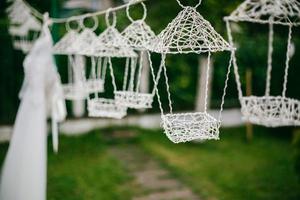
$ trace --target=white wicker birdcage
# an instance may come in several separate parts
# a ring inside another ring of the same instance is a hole
[[[170,113],[166,115],[164,112],[158,89],[156,91],[160,108],[162,115],[162,125],[166,134],[171,141],[175,143],[186,142],[194,140],[204,140],[219,139],[219,130],[221,123],[221,113],[223,109],[224,102],[233,56],[231,57],[227,72],[224,90],[219,117],[220,118],[216,119],[207,113],[207,101],[208,85],[210,66],[210,58],[212,52],[225,51],[229,51],[233,52],[234,50],[214,29],[209,22],[204,19],[195,9],[201,4],[201,0],[199,2],[195,7],[183,6],[179,0],[176,0],[183,9],[177,16],[158,36],[149,46],[148,48],[153,51],[162,54],[161,62],[167,90]],[[172,104],[168,81],[167,70],[165,64],[165,60],[166,54],[185,54],[188,53],[208,53],[208,59],[206,75],[206,89],[205,110],[202,112],[173,114]],[[156,82],[153,69],[151,66],[152,77],[155,83]]]
[[[127,12],[127,16],[131,23],[122,33],[122,35],[125,39],[127,44],[128,44],[135,50],[139,52],[140,59],[137,67],[131,67],[130,70],[131,74],[128,86],[127,88],[125,81],[123,85],[123,89],[115,92],[115,98],[117,102],[129,108],[140,109],[144,109],[152,107],[153,98],[155,94],[155,91],[153,88],[152,93],[144,93],[140,92],[140,86],[142,81],[142,71],[145,66],[144,56],[145,51],[147,51],[146,47],[148,46],[150,42],[154,40],[156,37],[154,33],[149,26],[145,23],[145,19],[147,15],[147,10],[145,4],[141,3],[144,9],[144,14],[142,19],[137,20],[133,20],[129,12],[130,5],[129,3],[126,10]],[[127,65],[125,71],[125,76],[124,80],[127,79],[128,72]],[[137,74],[138,74],[136,78],[133,76],[136,70],[138,70]],[[149,64],[153,64],[148,60]],[[157,86],[154,84],[154,88]]]
[[[206,113],[198,112],[200,113],[195,113],[173,114],[167,114],[162,116],[162,125],[168,138],[173,142],[176,143],[186,142],[194,140],[207,140],[211,139],[218,140],[219,138],[219,132],[220,122],[213,117]]]
[[[153,99],[153,95],[151,94],[145,93],[141,93],[126,91],[117,91],[113,94],[115,94],[115,99],[118,104],[120,104],[130,108],[142,109],[146,108],[150,108],[152,107]]]
[[[224,18],[227,24],[228,35],[231,45],[233,45],[232,31],[230,25],[230,21],[237,22],[247,22],[263,24],[269,24],[268,61],[266,83],[265,95],[260,97],[258,96],[251,96],[249,97],[243,96],[237,62],[234,54],[234,64],[236,81],[238,86],[239,96],[242,108],[242,112],[245,120],[255,124],[262,125],[268,127],[293,126],[299,126],[300,122],[299,113],[299,107],[300,101],[295,99],[287,98],[286,96],[289,70],[290,66],[290,60],[292,57],[292,27],[300,25],[300,2],[296,0],[246,0],[229,16]],[[274,25],[288,26],[289,31],[288,36],[284,78],[282,96],[270,96],[272,64],[274,29]]]
[[[113,57],[133,59],[137,56],[133,50],[127,45],[125,40],[115,27],[116,23],[116,17],[113,11],[113,22],[111,25],[108,18],[111,13],[109,9],[106,14],[106,22],[108,27],[105,31],[98,36],[97,41],[92,47],[92,51],[89,55],[94,57],[98,57],[100,60],[104,59],[101,65],[104,72],[106,68],[109,68],[113,86],[114,92],[117,91],[117,88],[114,75],[111,59]],[[120,119],[127,115],[127,107],[121,104],[113,99],[109,99],[100,97],[96,93],[93,98],[88,98],[88,106],[89,116],[100,117],[107,117],[111,118]],[[105,72],[103,76],[105,77]]]
[[[288,98],[284,98],[280,96],[274,97],[275,96],[262,97],[252,96],[244,97],[241,99],[242,111],[245,120],[255,124],[261,125],[269,127],[277,127],[279,123],[282,126],[291,126],[295,125],[300,126],[300,102],[294,99]]]
[[[95,98],[88,101],[88,112],[90,117],[106,117],[110,118],[121,119],[127,115],[127,107],[125,107],[116,103],[114,99],[99,98]]]
[[[23,51],[24,54],[28,53],[31,49],[40,32],[42,27],[41,22],[31,15],[31,13],[27,6],[26,5],[25,6],[23,1],[14,1],[6,10],[8,17],[10,21],[9,32],[12,37],[13,41],[13,47],[16,49]],[[29,32],[31,32],[35,33],[33,37],[30,36]]]

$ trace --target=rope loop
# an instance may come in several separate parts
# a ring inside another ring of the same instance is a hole
[[[198,4],[197,4],[194,6],[193,7],[194,9],[195,7],[195,9],[201,5],[202,1],[203,0],[199,0]],[[176,0],[181,7],[184,8],[189,7],[184,5],[179,1],[181,0]]]
[[[68,32],[72,30],[73,31],[79,32],[81,28],[81,25],[79,21],[75,20],[74,20],[71,18],[69,18],[65,24],[65,27]],[[74,28],[71,27],[71,22],[76,22],[77,24],[78,25]]]
[[[87,27],[84,22],[86,18],[84,18],[80,20],[80,24],[83,30],[84,29],[89,29],[93,31],[95,31],[97,28],[99,24],[97,16],[92,16],[91,19],[93,19],[94,23],[94,26],[92,27]]]
[[[143,8],[143,17],[140,19],[138,20],[144,21],[146,19],[147,15],[147,9],[144,3],[142,2],[141,4]],[[130,16],[130,6],[132,5],[130,2],[126,8],[126,12],[128,19],[132,22],[136,21]]]
[[[115,27],[116,25],[116,13],[114,12],[111,12],[111,9],[110,7],[106,12],[105,17],[106,25],[109,27]],[[111,24],[109,21],[110,12],[111,13],[112,13],[112,15],[113,19],[111,20],[113,20]]]

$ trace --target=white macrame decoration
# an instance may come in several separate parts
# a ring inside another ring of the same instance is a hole
[[[165,79],[168,97],[170,113],[166,115],[164,112],[158,89],[156,87],[156,92],[162,117],[162,125],[167,136],[172,142],[177,143],[186,142],[198,139],[202,140],[219,139],[219,129],[221,125],[221,113],[223,109],[224,102],[230,71],[233,56],[231,57],[226,78],[219,117],[217,120],[207,113],[207,98],[210,63],[210,57],[212,52],[225,51],[229,51],[233,52],[234,50],[214,29],[209,22],[204,19],[195,9],[201,4],[201,0],[195,7],[184,6],[177,0],[179,4],[183,9],[173,21],[159,34],[157,39],[149,46],[151,50],[162,54],[162,60],[161,65]],[[199,54],[204,52],[208,52],[208,56],[206,88],[206,99],[205,103],[206,107],[204,112],[188,113],[173,114],[172,104],[168,81],[167,70],[165,64],[165,60],[166,54],[193,53]],[[153,67],[151,67],[153,81],[156,82]]]
[[[88,92],[86,91],[86,87],[85,66],[85,59],[83,56],[79,55],[75,55],[73,56],[69,56],[68,59],[69,59],[68,66],[68,82],[67,84],[63,84],[63,88],[64,94],[66,100],[83,100],[87,98],[88,96]]]
[[[105,67],[102,67],[102,63],[101,65],[102,59],[100,58],[91,57],[91,60],[92,64],[89,77],[86,82],[86,89],[89,94],[94,93],[100,93],[104,92],[105,76],[106,71]]]
[[[29,52],[33,45],[33,44],[37,38],[42,27],[41,22],[34,17],[31,13],[30,9],[25,5],[23,1],[19,0],[15,0],[6,10],[10,21],[9,33],[13,38],[13,47],[22,51],[25,53]],[[33,38],[30,38],[29,33],[31,30],[34,34]]]
[[[254,124],[262,125],[268,127],[293,126],[300,126],[300,101],[295,99],[287,98],[286,95],[290,60],[292,56],[292,26],[300,26],[300,2],[297,0],[247,0],[239,6],[231,15],[225,18],[230,44],[234,45],[230,23],[230,21],[237,22],[243,21],[248,22],[264,24],[269,24],[268,62],[267,67],[266,88],[264,96],[253,96],[247,97],[243,96],[236,58],[234,53],[234,68],[237,85],[244,119]],[[274,25],[280,25],[287,26],[289,30],[288,37],[284,79],[283,86],[283,90],[281,96],[271,96],[270,93],[273,47]]]
[[[110,10],[108,10],[106,14],[106,19],[107,29],[102,33],[98,37],[97,42],[92,45],[92,51],[85,54],[94,57],[98,57],[98,62],[100,59],[100,65],[102,69],[102,73],[105,77],[105,72],[107,68],[109,68],[113,86],[114,92],[118,90],[117,89],[111,60],[112,57],[122,58],[126,58],[126,67],[124,79],[124,83],[127,82],[129,64],[133,70],[134,69],[137,55],[130,47],[126,42],[122,35],[119,33],[115,27],[116,23],[116,17],[113,11],[113,22],[111,25],[109,21]],[[123,105],[116,102],[115,99],[100,98],[96,93],[93,98],[88,98],[88,106],[89,116],[94,117],[106,117],[120,119],[127,115],[127,107]],[[99,68],[99,62],[98,65]]]
[[[53,48],[53,53],[57,55],[68,55],[68,83],[63,85],[64,95],[66,100],[79,100],[86,99],[88,95],[85,85],[86,84],[84,56],[75,54],[78,49],[76,48],[75,44],[78,43],[80,36],[79,31],[81,28],[80,23],[77,28],[73,29],[71,28],[70,23],[72,21],[67,21],[66,26],[67,34],[63,38],[57,42]]]
[[[143,18],[138,20],[133,20],[129,12],[130,5],[129,3],[126,10],[127,12],[127,16],[132,23],[122,32],[123,37],[125,38],[127,43],[135,50],[139,52],[139,56],[140,56],[138,69],[135,88],[128,88],[124,87],[122,91],[115,91],[115,98],[118,103],[128,107],[128,108],[143,109],[152,107],[153,98],[155,94],[155,89],[152,90],[152,93],[140,93],[141,78],[144,62],[144,54],[148,52],[146,48],[150,42],[154,40],[156,36],[149,26],[145,23],[145,19],[147,15],[147,10],[145,4],[142,3],[143,8],[144,12]],[[155,84],[154,88],[157,86]]]
[[[127,115],[127,107],[124,106],[117,103],[116,103],[115,99],[101,98],[99,97],[98,93],[95,93],[95,95],[93,98],[89,97],[88,100],[88,113],[90,117],[104,117],[117,119],[121,119]],[[111,58],[104,58],[104,61],[102,66],[104,70],[106,70],[108,64],[109,71],[110,69],[110,74],[112,79],[112,83],[114,91],[116,91],[117,86],[116,86],[114,74],[112,66]],[[104,77],[105,75],[105,71],[104,72]]]
[[[93,49],[94,51],[93,45],[94,45],[98,42],[98,38],[96,34],[93,32],[97,29],[98,25],[98,18],[96,16],[92,17],[92,18],[94,22],[94,26],[90,28],[86,27],[84,23],[85,18],[81,20],[80,23],[83,30],[80,34],[75,43],[73,43],[72,49],[76,50],[75,51],[75,54],[87,56],[91,56],[92,65],[91,68],[91,72],[89,78],[86,80],[85,85],[85,89],[88,94],[93,93],[99,93],[104,92],[104,83],[105,79],[104,78],[101,74],[101,64],[100,66],[96,66],[97,62],[96,61],[96,57],[93,56]],[[82,73],[85,74],[85,72]]]

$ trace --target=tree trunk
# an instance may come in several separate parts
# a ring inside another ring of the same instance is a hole
[[[252,94],[252,70],[248,68],[246,71],[246,94],[247,96],[251,96]],[[253,125],[251,123],[247,122],[246,125],[246,138],[249,143],[253,138]]]

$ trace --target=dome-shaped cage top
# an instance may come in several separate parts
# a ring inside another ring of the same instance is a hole
[[[120,34],[118,30],[112,26],[110,26],[102,33],[98,36],[97,42],[93,48],[93,53],[95,56],[106,57],[137,57],[137,54],[134,52],[126,41],[124,37]]]
[[[151,41],[155,40],[156,36],[155,34],[147,24],[142,20],[138,20],[131,23],[122,33],[123,36],[126,40],[129,45],[133,48],[137,50],[143,50],[148,46]]]
[[[273,23],[274,24],[289,25],[300,26],[300,4],[299,0],[247,0],[241,4],[236,10],[232,12],[230,16],[225,18],[232,21],[243,21],[260,23],[265,24]]]
[[[199,53],[210,52],[227,51],[231,51],[232,47],[226,42],[220,34],[219,35],[207,20],[206,20],[197,12],[195,7],[190,7],[188,6],[183,9],[173,21],[158,35],[157,39],[154,40],[149,47],[150,50],[159,53],[168,53],[172,54],[183,53]]]
[[[131,17],[130,12],[130,3],[127,7],[126,12],[128,19],[132,22],[122,33],[123,36],[126,40],[129,45],[136,50],[145,50],[150,43],[151,41],[155,40],[156,36],[154,32],[152,31],[151,27],[146,24],[145,20],[147,16],[147,9],[144,3],[141,3],[142,6],[144,11],[143,16],[141,19],[135,20]]]
[[[68,55],[74,53],[73,44],[78,38],[79,33],[73,30],[71,30],[66,34],[54,45],[53,49],[53,53],[55,54]]]

